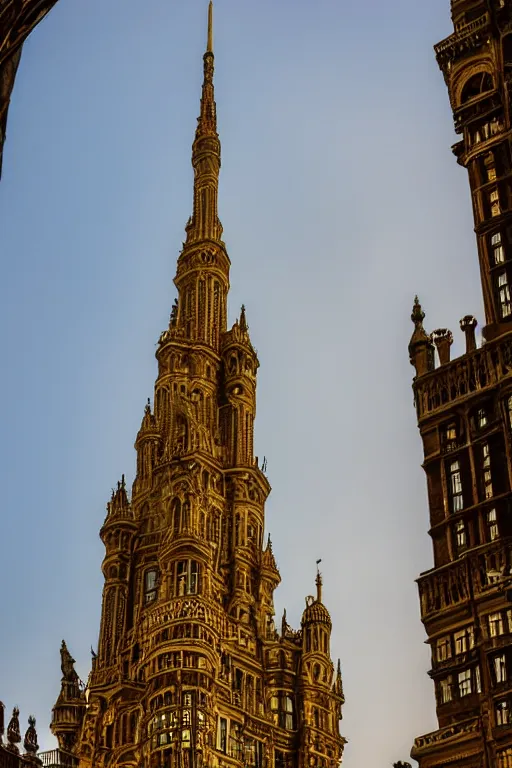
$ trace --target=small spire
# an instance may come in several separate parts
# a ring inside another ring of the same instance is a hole
[[[425,317],[425,313],[422,309],[418,296],[416,295],[414,299],[414,302],[411,316],[411,320],[417,325],[421,323]]]
[[[209,53],[213,53],[213,0],[210,0],[208,10],[208,30],[207,47],[206,51]]]
[[[240,330],[243,332],[247,332],[248,328],[246,317],[246,314],[245,305],[241,306],[240,318],[239,322]]]

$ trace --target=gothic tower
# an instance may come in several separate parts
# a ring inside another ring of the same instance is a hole
[[[411,315],[415,327],[408,350],[416,372],[413,386],[427,480],[434,568],[418,578],[422,617],[432,654],[431,677],[434,681],[439,729],[416,740],[411,754],[423,768],[448,765],[512,768],[512,493],[512,146],[511,102],[512,96],[512,4],[507,0],[452,0],[453,33],[434,48],[447,85],[457,134],[461,137],[452,149],[459,164],[467,169],[471,191],[485,313],[484,343],[478,348],[475,339],[476,319],[469,314],[459,322],[466,338],[466,353],[450,361],[451,332],[442,328],[428,335],[423,326],[424,314],[417,298]]]
[[[232,768],[251,765],[255,768],[333,768],[340,763],[344,742],[338,731],[343,697],[340,668],[335,672],[330,655],[331,618],[322,601],[320,573],[317,577],[317,596],[308,598],[300,630],[291,630],[284,617],[280,634],[275,628],[273,595],[280,579],[270,540],[264,545],[264,506],[271,489],[264,470],[252,453],[258,359],[251,341],[244,307],[232,328],[226,327],[230,264],[217,211],[218,183],[221,160],[213,82],[214,67],[212,9],[210,1],[200,114],[192,150],[194,177],[193,212],[186,226],[186,239],[178,259],[175,283],[179,295],[172,309],[169,326],[160,336],[157,352],[158,369],[153,408],[148,400],[136,440],[137,470],[130,497],[123,477],[109,503],[101,534],[105,547],[103,600],[99,644],[87,688],[85,713],[74,689],[74,708],[62,711],[67,702],[62,692],[54,712],[53,729],[82,768],[129,766],[149,768]],[[69,724],[81,714],[71,734]]]

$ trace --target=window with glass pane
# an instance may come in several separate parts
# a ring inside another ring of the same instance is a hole
[[[505,260],[504,250],[502,240],[501,232],[497,232],[492,235],[491,239],[492,259],[494,264],[503,263]]]
[[[293,730],[293,701],[291,697],[285,695],[283,697],[281,717],[281,726],[288,730]]]
[[[484,489],[484,495],[486,499],[491,498],[493,493],[491,470],[490,448],[488,443],[484,443],[482,447],[482,465]]]
[[[503,683],[507,681],[507,676],[506,659],[504,654],[501,654],[493,658],[493,664],[496,683]]]
[[[439,638],[436,644],[436,649],[437,661],[440,662],[447,660],[451,657],[451,649],[450,636]]]
[[[498,702],[497,701],[495,710],[496,714],[496,723],[499,727],[499,725],[505,725],[511,722],[510,713],[510,706],[508,700],[503,700]]]
[[[152,602],[156,598],[157,592],[157,570],[148,570],[145,574],[144,580],[145,598],[146,603]]]
[[[487,413],[485,409],[479,409],[477,413],[477,424],[479,429],[482,429],[487,425],[488,421],[487,417]]]
[[[489,633],[490,637],[495,637],[504,634],[504,627],[503,618],[501,613],[495,613],[488,616],[489,629]]]
[[[178,595],[189,595],[198,593],[199,575],[199,565],[196,561],[190,560],[186,560],[177,562],[177,588],[176,590]]]
[[[480,666],[475,666],[474,671],[475,689],[476,693],[480,693],[482,692],[481,681]]]
[[[440,680],[440,694],[442,703],[446,703],[452,700],[452,681],[451,677]]]
[[[465,653],[471,649],[474,645],[474,630],[472,626],[464,629],[454,634],[455,654],[458,655]]]
[[[496,509],[492,509],[487,512],[487,522],[489,533],[489,537],[490,541],[494,541],[498,538],[499,534]]]
[[[498,291],[500,312],[502,318],[508,317],[512,312],[511,300],[508,279],[506,272],[502,272],[498,277]]]
[[[458,460],[451,463],[449,469],[450,478],[449,478],[452,501],[452,511],[457,512],[463,509],[463,498],[461,476],[460,463]]]
[[[445,433],[445,437],[446,441],[455,441],[457,438],[457,434],[456,425],[455,423],[451,423],[446,426]]]
[[[459,696],[462,697],[471,694],[472,690],[471,674],[471,670],[464,670],[458,674]]]
[[[226,753],[227,751],[227,719],[220,717],[219,720],[219,726],[218,747],[221,752]]]
[[[242,760],[243,748],[243,739],[240,724],[235,722],[231,721],[230,726],[230,755],[238,760]]]
[[[456,525],[456,536],[457,546],[458,550],[462,550],[466,548],[467,544],[466,529],[463,521],[458,521]]]
[[[493,189],[489,194],[489,201],[492,218],[493,217],[500,215],[501,212],[498,189]]]

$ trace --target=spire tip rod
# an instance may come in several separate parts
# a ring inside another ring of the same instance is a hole
[[[213,53],[213,0],[210,0],[208,10],[208,32],[207,49],[207,53]]]

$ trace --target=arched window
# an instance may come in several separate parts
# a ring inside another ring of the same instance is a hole
[[[460,101],[461,105],[485,92],[491,91],[493,88],[493,83],[491,75],[486,72],[478,72],[467,80],[462,89]]]

